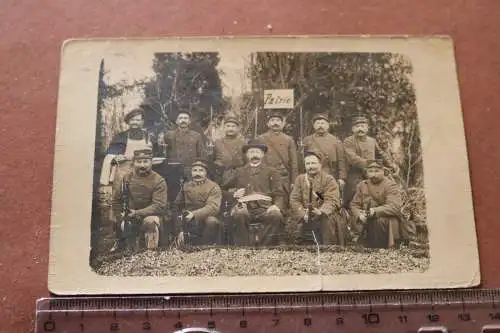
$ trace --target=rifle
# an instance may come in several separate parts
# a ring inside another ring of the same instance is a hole
[[[125,175],[122,186],[121,202],[121,206],[119,222],[119,227],[121,232],[120,239],[121,247],[125,246],[128,251],[134,244],[138,233],[138,225],[134,218],[130,218],[129,195],[129,185]]]
[[[313,193],[312,184],[309,180],[309,188],[308,201],[307,208],[308,222],[309,224],[312,223],[312,219],[313,201]],[[307,178],[307,175],[306,176]]]
[[[181,198],[180,202],[178,206],[177,223],[178,228],[180,228],[180,231],[175,241],[176,246],[183,245],[185,242],[185,230],[186,210],[185,211],[186,202],[185,193],[184,188],[185,178],[183,175],[180,180],[180,188]]]

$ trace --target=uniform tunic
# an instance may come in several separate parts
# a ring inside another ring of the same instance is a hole
[[[306,150],[318,150],[323,156],[323,171],[324,171],[332,175],[337,179],[346,179],[347,174],[346,169],[346,163],[344,155],[344,150],[342,142],[332,134],[328,133],[321,135],[315,133],[303,139]]]
[[[222,197],[222,192],[218,184],[208,179],[207,179],[201,182],[190,181],[185,184],[184,189],[184,198],[181,191],[174,202],[178,207],[185,199],[185,209],[193,213],[194,217],[193,221],[186,226],[189,230],[194,230],[195,234],[198,234],[200,238],[193,241],[194,244],[203,245],[216,244],[220,242],[219,223],[217,218],[220,209]]]
[[[202,222],[211,216],[217,216],[219,212],[221,204],[222,194],[220,187],[214,182],[208,179],[202,182],[189,181],[184,185],[185,209],[192,212],[194,215],[195,220]],[[179,192],[174,202],[177,206],[183,201],[182,192]]]
[[[254,168],[248,164],[237,169],[235,174],[229,178],[224,180],[223,187],[225,190],[234,189],[245,188],[246,192],[245,195],[256,193],[263,194],[269,196],[273,199],[273,204],[277,205],[282,211],[284,208],[284,193],[280,176],[276,170],[262,163]],[[253,212],[257,214],[262,213],[272,204],[264,201],[262,202],[254,203],[250,202]]]
[[[166,146],[166,152],[169,162],[180,162],[184,167],[186,176],[190,177],[191,164],[198,158],[202,158],[205,157],[203,141],[200,133],[190,130],[185,131],[183,130],[178,129],[166,132],[164,138]]]
[[[138,176],[134,170],[125,175],[121,183],[114,184],[113,197],[113,207],[118,213],[121,207],[122,191],[122,183],[128,181],[129,194],[128,201],[130,209],[135,210],[137,215],[143,218],[149,216],[165,215],[168,201],[167,194],[167,185],[164,179],[158,174],[152,170],[147,176]]]
[[[347,176],[346,187],[345,187],[343,200],[345,205],[348,205],[354,195],[358,182],[365,177],[363,177],[364,171],[367,161],[375,159],[382,158],[385,164],[389,165],[389,159],[387,155],[379,146],[374,138],[367,136],[364,141],[359,139],[354,135],[346,138],[343,144],[345,153],[347,168]]]
[[[268,151],[265,155],[264,159],[264,163],[278,171],[282,179],[282,185],[288,197],[290,186],[295,180],[298,174],[298,159],[297,148],[293,138],[281,132],[276,133],[269,131],[260,136],[259,139],[266,143],[268,147]]]
[[[244,155],[243,154],[242,149],[245,143],[244,139],[240,137],[231,138],[226,136],[225,138],[217,139],[214,144],[214,162],[217,169],[217,179],[218,183],[222,182],[224,172],[230,172],[236,168],[243,166],[245,163]]]
[[[354,217],[359,217],[362,211],[372,207],[375,212],[375,216],[366,222],[366,231],[365,240],[368,247],[381,247],[386,248],[394,246],[395,242],[401,238],[400,233],[400,229],[402,200],[401,191],[398,185],[394,182],[385,177],[379,184],[375,184],[368,180],[361,181],[356,188],[356,192],[350,206]]]
[[[332,175],[322,171],[311,179],[305,173],[298,176],[291,194],[290,199],[291,217],[297,223],[301,223],[306,213],[309,201],[309,190],[312,183],[313,192],[312,203],[313,208],[317,208],[323,213],[319,218],[319,226],[313,229],[321,235],[320,243],[325,244],[331,244],[333,243],[344,244],[343,239],[342,229],[338,230],[337,225],[337,211],[340,205],[340,200],[339,187],[337,182]],[[307,226],[304,223],[302,227]]]
[[[245,206],[241,207],[237,205],[233,208],[231,215],[233,219],[234,227],[234,232],[233,239],[235,245],[246,245],[250,242],[254,241],[250,235],[249,224],[253,222],[262,223],[263,229],[257,232],[257,245],[269,245],[277,242],[277,237],[283,218],[282,213],[278,211],[267,212],[267,209],[273,204],[280,208],[282,212],[284,208],[284,193],[280,174],[274,169],[262,163],[254,168],[248,164],[236,170],[236,173],[229,178],[224,180],[223,188],[232,192],[237,189],[244,187],[246,191],[245,195],[256,193],[267,195],[272,198],[272,203],[265,201],[255,201],[247,202]]]

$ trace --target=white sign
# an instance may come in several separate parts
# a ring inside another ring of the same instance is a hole
[[[264,90],[264,109],[287,109],[294,108],[294,96],[293,89],[273,89],[271,90]]]

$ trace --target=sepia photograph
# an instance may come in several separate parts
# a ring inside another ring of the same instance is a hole
[[[77,289],[85,293],[236,292],[432,288],[473,286],[479,283],[478,259],[468,165],[452,42],[448,38],[328,37],[206,38],[139,40],[73,40],[63,46],[55,158],[49,287],[53,293],[70,294]],[[470,258],[470,267],[447,259],[450,253]]]

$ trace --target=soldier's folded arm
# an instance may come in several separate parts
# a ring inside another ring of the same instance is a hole
[[[339,188],[337,183],[333,176],[329,176],[327,179],[323,195],[324,195],[324,200],[323,204],[319,208],[319,210],[326,215],[332,214],[340,205],[340,197]]]
[[[373,209],[376,215],[380,217],[397,216],[399,215],[402,205],[402,199],[401,192],[397,184],[393,183],[387,187],[385,204],[374,208]]]
[[[196,221],[205,221],[208,217],[212,216],[216,216],[219,212],[221,204],[222,198],[222,191],[218,186],[214,186],[210,191],[206,204],[203,207],[193,211],[192,212],[194,216]]]
[[[301,176],[300,176],[296,178],[293,189],[292,190],[290,196],[290,208],[292,213],[295,217],[299,219],[303,217],[304,216],[306,212],[304,206],[302,202],[302,197]]]
[[[367,162],[367,160],[356,154],[356,150],[355,145],[352,138],[351,139],[350,137],[345,139],[344,144],[344,148],[345,156],[350,164],[360,167],[365,167]]]
[[[142,209],[136,211],[136,214],[141,217],[156,215],[162,215],[165,213],[166,207],[168,203],[167,192],[167,186],[165,180],[161,178],[156,182],[153,193],[152,200],[150,205]]]

